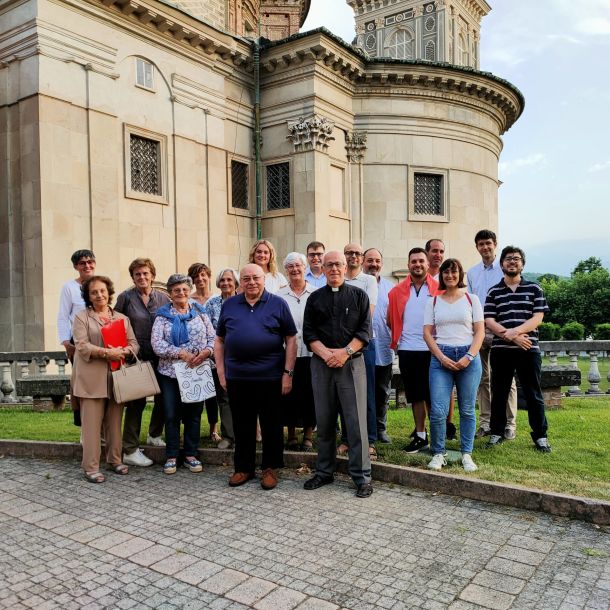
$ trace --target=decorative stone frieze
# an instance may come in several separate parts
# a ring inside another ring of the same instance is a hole
[[[362,131],[354,131],[350,133],[346,132],[345,135],[345,146],[348,162],[359,163],[363,161],[365,152],[367,147],[367,134]]]
[[[334,122],[315,114],[309,118],[301,117],[295,121],[288,121],[288,126],[289,134],[286,138],[291,141],[294,147],[294,152],[301,152],[309,150],[319,150],[326,153],[330,142],[335,140],[332,134],[335,125]]]

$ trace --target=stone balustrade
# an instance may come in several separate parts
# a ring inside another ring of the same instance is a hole
[[[601,379],[598,362],[600,356],[606,356],[610,351],[610,341],[584,340],[582,341],[540,341],[540,347],[544,354],[548,359],[550,365],[557,365],[558,357],[564,355],[569,357],[572,368],[578,368],[578,360],[581,355],[586,353],[589,360],[589,367],[587,378],[589,386],[584,392],[579,385],[571,385],[566,392],[566,396],[599,395],[605,394],[599,387]],[[606,377],[610,383],[610,369]],[[610,394],[610,389],[605,393]]]
[[[68,359],[65,351],[51,351],[47,352],[33,351],[31,352],[0,352],[0,369],[1,375],[0,390],[2,394],[0,398],[0,403],[31,402],[46,398],[51,399],[54,404],[61,404],[64,396],[69,393],[69,377],[66,373]],[[57,369],[57,374],[47,373],[48,366],[52,361]]]

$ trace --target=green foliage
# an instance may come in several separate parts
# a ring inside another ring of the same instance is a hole
[[[597,257],[592,256],[588,258],[579,262],[576,266],[572,272],[572,276],[581,273],[590,273],[596,270],[603,269],[603,267],[601,259]]]
[[[561,279],[558,275],[550,273],[544,273],[546,274],[539,275],[537,279],[537,283],[541,284],[544,282],[557,282]]]
[[[604,268],[598,268],[588,272],[578,272],[568,279],[561,279],[557,281],[544,280],[541,283],[551,311],[545,317],[545,321],[564,325],[569,322],[576,320],[584,325],[586,334],[592,333],[597,325],[607,322],[610,318],[610,273]]]
[[[573,321],[565,324],[561,329],[561,337],[565,340],[580,340],[584,339],[585,328],[583,324]]]
[[[550,322],[542,322],[538,328],[539,334],[539,339],[542,341],[556,341],[560,339],[561,333],[561,329],[560,325]]]
[[[598,340],[610,340],[610,323],[604,323],[600,324],[597,324],[595,328],[594,334],[594,338]]]

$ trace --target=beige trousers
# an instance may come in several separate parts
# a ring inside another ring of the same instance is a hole
[[[491,384],[490,347],[487,338],[479,352],[482,365],[482,374],[477,396],[479,408],[479,426],[484,429],[490,430],[491,402]],[[506,415],[507,421],[506,428],[516,431],[517,401],[517,392],[515,379],[513,379],[506,408]]]
[[[123,406],[116,403],[114,399],[106,398],[80,398],[80,406],[82,426],[82,446],[83,450],[82,465],[84,472],[91,473],[99,471],[100,465],[101,437],[100,433],[103,429],[105,444],[107,464],[114,466],[122,463],[122,447],[121,426],[123,411]]]

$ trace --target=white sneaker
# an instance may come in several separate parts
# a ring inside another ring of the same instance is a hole
[[[507,440],[514,440],[516,437],[516,432],[515,430],[510,428],[506,428],[504,434],[504,438]]]
[[[443,468],[442,467],[447,465],[447,462],[443,454],[435,454],[432,459],[427,465],[428,469],[439,471]]]
[[[473,472],[479,469],[472,459],[471,455],[469,454],[463,454],[462,457],[462,464],[465,472]]]
[[[141,450],[137,449],[136,451],[130,454],[123,454],[123,462],[124,464],[142,467],[147,467],[152,465],[153,461],[143,454]]]
[[[147,445],[155,446],[160,447],[164,447],[167,445],[166,444],[162,438],[163,437],[152,437],[148,434],[147,441]]]

